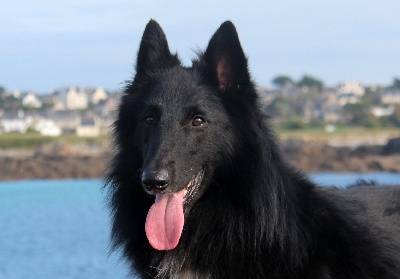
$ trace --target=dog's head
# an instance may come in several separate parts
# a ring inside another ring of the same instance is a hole
[[[132,171],[139,169],[141,175],[133,177],[147,194],[154,196],[155,201],[148,212],[145,228],[150,244],[157,250],[169,250],[175,248],[179,241],[184,225],[184,220],[193,206],[201,197],[205,190],[213,171],[212,167],[227,161],[226,155],[234,152],[237,129],[245,129],[245,122],[240,115],[228,112],[236,106],[248,111],[247,116],[252,114],[251,108],[246,108],[246,100],[254,97],[254,92],[247,67],[247,61],[240,44],[236,30],[231,22],[224,22],[212,37],[205,52],[200,55],[190,68],[182,66],[177,56],[171,53],[164,33],[158,23],[152,19],[147,25],[142,38],[136,64],[136,74],[133,81],[127,88],[122,100],[115,129],[119,152],[126,158],[125,164],[130,165],[130,160],[135,162]],[[131,154],[132,158],[127,158],[127,154]]]

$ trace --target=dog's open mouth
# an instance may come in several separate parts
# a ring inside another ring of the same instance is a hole
[[[184,198],[183,203],[184,209],[191,202],[196,195],[198,191],[200,185],[203,178],[204,171],[201,171],[194,176],[194,177],[187,185],[184,189]]]
[[[171,250],[175,248],[179,242],[183,230],[184,220],[184,209],[191,203],[198,192],[205,171],[201,171],[193,177],[187,185],[180,191],[170,194],[156,194],[155,202],[150,208],[146,219],[145,230],[149,242],[154,249],[161,250]]]

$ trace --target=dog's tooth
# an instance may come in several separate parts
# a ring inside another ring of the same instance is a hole
[[[188,191],[186,189],[184,192],[184,197],[187,195]]]

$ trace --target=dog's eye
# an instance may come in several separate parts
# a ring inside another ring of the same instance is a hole
[[[198,116],[194,117],[194,118],[192,122],[192,126],[198,127],[199,126],[203,125],[206,121],[203,117],[199,116]]]
[[[145,121],[146,125],[151,126],[154,124],[154,117],[150,116],[146,116]]]

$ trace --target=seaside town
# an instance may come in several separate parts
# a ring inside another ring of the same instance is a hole
[[[293,81],[290,77],[284,76],[278,76],[272,81],[276,88],[275,90],[261,89],[268,114],[281,123],[281,127],[285,129],[300,129],[308,127],[315,127],[323,125],[327,130],[333,131],[336,125],[360,126],[369,128],[388,127],[400,127],[400,79],[395,78],[392,84],[385,86],[366,86],[359,82],[349,81],[343,82],[331,87],[324,86],[323,82],[310,76],[305,76],[298,82]]]
[[[392,83],[384,86],[366,86],[359,82],[347,81],[331,87],[324,85],[322,81],[310,76],[305,76],[298,81],[283,75],[272,80],[273,88],[259,87],[260,99],[264,110],[272,117],[274,128],[278,131],[282,151],[292,164],[306,171],[363,172],[400,172],[400,79],[394,78]],[[96,178],[104,176],[110,157],[110,127],[115,116],[122,90],[110,92],[103,88],[65,87],[45,93],[10,91],[0,86],[0,172],[0,180],[43,178]]]
[[[9,92],[5,89],[0,88],[0,133],[22,133],[37,132],[44,136],[52,136],[56,137],[66,134],[75,134],[79,137],[96,137],[107,132],[108,127],[112,121],[113,113],[116,107],[118,94],[108,92],[101,87],[95,88],[66,87],[44,94],[38,94],[32,91],[26,92]]]
[[[283,129],[299,129],[318,126],[333,131],[337,125],[353,125],[367,127],[400,127],[400,79],[395,78],[392,84],[385,86],[365,86],[359,82],[348,81],[340,83],[333,87],[324,86],[323,82],[310,76],[305,76],[297,82],[287,76],[278,76],[273,80],[274,88],[270,89],[265,87],[259,87],[260,96],[265,109]],[[96,88],[66,87],[51,91],[46,94],[39,94],[32,91],[25,92],[15,91],[11,92],[0,86],[0,133],[38,133],[44,136],[56,137],[67,134],[74,134],[79,137],[95,137],[107,133],[114,116],[120,92],[110,92],[100,87]]]

